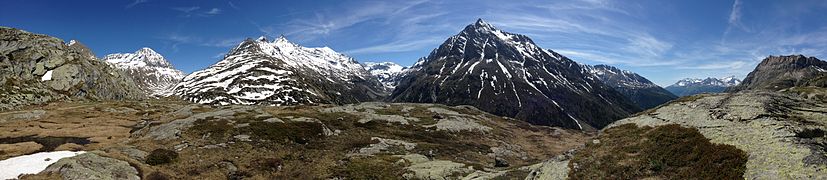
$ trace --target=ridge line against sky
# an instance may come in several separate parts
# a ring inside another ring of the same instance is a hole
[[[504,31],[530,36],[540,47],[553,50],[584,64],[606,64],[635,72],[662,86],[668,86],[683,78],[723,77],[732,75],[742,78],[763,58],[770,55],[802,54],[825,59],[827,43],[827,14],[827,1],[808,0],[794,1],[716,1],[666,1],[648,0],[636,1],[574,0],[552,1],[532,0],[511,2],[462,0],[448,1],[426,0],[404,1],[314,1],[310,2],[221,0],[215,1],[168,1],[154,0],[78,1],[13,0],[5,2],[0,14],[0,25],[58,37],[65,40],[76,39],[90,47],[100,57],[111,53],[132,52],[142,47],[151,47],[166,57],[178,68],[188,73],[211,65],[244,39],[263,35],[276,37],[282,34],[292,41],[307,47],[327,46],[361,61],[392,61],[406,66],[427,55],[446,40],[480,17]]]

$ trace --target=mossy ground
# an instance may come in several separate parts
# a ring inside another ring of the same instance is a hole
[[[420,119],[406,124],[378,120],[365,123],[358,122],[364,117],[358,113],[320,111],[331,106],[263,107],[265,106],[242,107],[233,115],[219,115],[198,119],[180,133],[179,139],[167,140],[157,140],[142,137],[146,132],[160,125],[200,114],[229,110],[235,107],[221,106],[191,105],[180,101],[161,99],[144,101],[55,103],[40,107],[48,112],[41,120],[25,122],[21,121],[2,124],[0,128],[13,133],[16,129],[34,132],[40,126],[46,127],[46,133],[70,137],[79,136],[88,137],[96,143],[81,146],[82,151],[102,150],[109,154],[119,154],[118,158],[129,162],[140,171],[143,178],[154,179],[323,179],[335,178],[356,179],[389,179],[400,178],[407,164],[396,156],[414,153],[424,155],[432,160],[446,160],[464,164],[477,170],[488,169],[506,170],[537,163],[582,144],[592,135],[579,132],[546,127],[536,127],[523,122],[501,118],[473,110],[437,105],[411,104],[385,104],[379,109],[375,109],[375,114],[396,115]],[[428,107],[444,108],[474,117],[485,116],[477,122],[493,129],[487,132],[471,131],[449,132],[430,127],[440,119]],[[160,148],[176,151],[179,156],[168,162],[148,164],[145,159],[136,160],[111,147],[129,146],[148,153]],[[493,148],[504,144],[519,145],[528,158],[504,157],[511,167],[494,167],[494,158],[488,155]],[[373,137],[403,141],[417,144],[410,150],[400,146],[394,146],[370,156],[353,154],[366,147],[378,143]],[[282,119],[284,123],[263,121],[271,118]],[[297,118],[311,118],[308,122],[292,120]],[[23,136],[28,134],[11,133],[9,137]],[[243,141],[239,135],[249,136],[250,141]],[[323,134],[336,130],[336,135]]]

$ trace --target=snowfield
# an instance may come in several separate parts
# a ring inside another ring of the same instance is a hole
[[[54,163],[63,158],[72,157],[81,154],[85,153],[85,151],[78,151],[74,152],[70,151],[56,151],[52,152],[44,152],[10,158],[5,160],[0,161],[0,169],[3,169],[0,172],[0,179],[15,179],[19,176],[25,174],[36,174],[46,169],[50,165]]]

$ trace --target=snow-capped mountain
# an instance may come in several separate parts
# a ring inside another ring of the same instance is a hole
[[[174,89],[174,94],[190,101],[205,104],[222,104],[294,105],[311,104],[340,104],[370,101],[382,98],[382,85],[376,78],[367,72],[364,67],[352,58],[334,51],[328,47],[314,48],[307,48],[291,42],[282,36],[273,41],[269,41],[264,37],[255,40],[251,39],[246,39],[233,49],[219,62],[205,69],[193,73],[184,78]]]
[[[615,67],[606,65],[597,65],[593,66],[589,65],[581,65],[586,72],[595,76],[603,82],[621,93],[634,102],[635,104],[644,109],[652,108],[669,101],[678,98],[675,95],[655,84],[643,77],[633,72],[619,69]]]
[[[718,93],[723,92],[726,88],[730,87],[735,86],[741,83],[741,80],[732,76],[728,77],[718,78],[709,77],[705,79],[692,78],[688,78],[680,80],[674,84],[664,88],[676,95],[681,96],[687,96],[696,94],[707,93]]]
[[[114,67],[125,70],[124,71],[133,78],[142,90],[148,94],[155,96],[166,96],[170,94],[170,89],[181,80],[185,74],[181,71],[173,67],[162,55],[147,47],[144,47],[133,53],[125,53],[109,54],[102,59]]]
[[[363,64],[366,70],[371,74],[377,77],[378,79],[384,86],[387,90],[392,91],[396,86],[403,73],[407,68],[395,63],[391,62],[364,62]]]
[[[534,124],[559,126],[577,129],[591,129],[600,128],[641,109],[621,94],[582,69],[579,64],[553,51],[541,49],[526,36],[502,31],[480,19],[475,23],[467,26],[458,34],[449,38],[428,56],[421,59],[405,73],[389,99],[396,102],[440,103],[450,105],[472,105],[484,111],[503,116],[514,117]]]

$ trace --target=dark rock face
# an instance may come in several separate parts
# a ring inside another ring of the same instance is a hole
[[[583,65],[584,70],[592,74],[598,78],[604,83],[612,87],[632,101],[639,107],[643,109],[649,109],[677,98],[675,95],[637,74],[629,71],[622,70],[612,66],[604,65],[594,65],[596,66]]]
[[[827,62],[818,59],[814,57],[808,57],[801,55],[793,55],[789,56],[770,56],[764,59],[744,80],[740,85],[727,89],[728,92],[735,92],[743,90],[771,90],[773,91],[793,87],[813,86],[820,87],[827,87]]]
[[[588,129],[599,128],[639,110],[631,101],[593,76],[583,71],[579,64],[557,53],[539,48],[526,36],[501,31],[479,19],[475,24],[467,26],[462,32],[448,39],[428,56],[418,61],[402,78],[389,99],[394,102],[436,103],[451,105],[471,105],[485,111],[498,115],[517,118],[534,124],[558,126],[577,129]]]
[[[688,96],[697,94],[708,93],[719,93],[723,92],[728,88],[739,84],[742,82],[738,79],[733,77],[719,78],[714,78],[710,77],[705,79],[699,79],[689,78],[680,80],[674,84],[667,87],[665,89],[670,92],[678,96]]]
[[[78,43],[64,44],[62,40],[45,35],[35,34],[12,28],[0,27],[0,109],[6,109],[26,105],[46,103],[52,101],[69,99],[92,100],[116,100],[145,98],[132,79],[126,76],[122,72],[110,67],[103,62],[96,59],[88,48]]]
[[[326,47],[318,48],[309,48],[290,42],[282,36],[274,41],[268,41],[264,38],[246,40],[228,53],[223,60],[203,70],[195,72],[187,76],[174,88],[173,93],[189,101],[204,104],[216,104],[225,105],[229,104],[284,105],[343,104],[373,101],[384,98],[384,90],[382,84],[361,65],[353,59]]]

